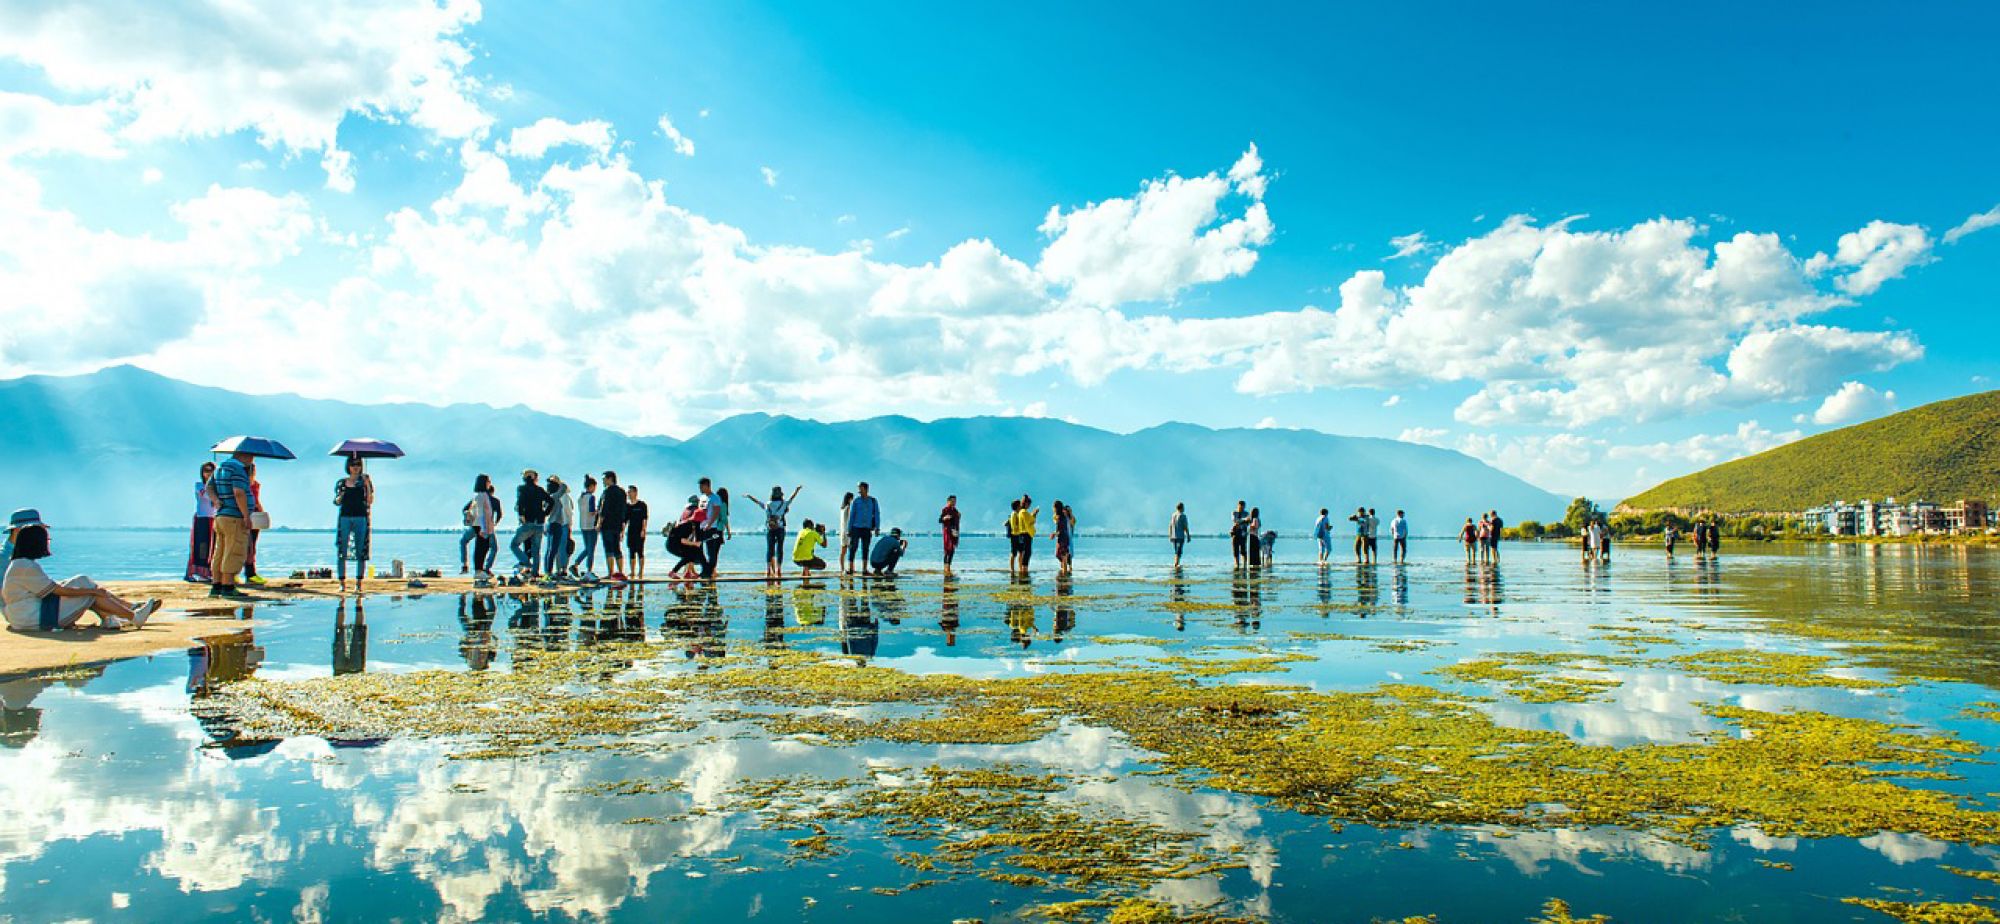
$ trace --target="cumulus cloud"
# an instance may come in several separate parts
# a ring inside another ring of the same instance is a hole
[[[1813,422],[1822,425],[1842,425],[1873,418],[1892,412],[1896,405],[1895,391],[1879,391],[1857,381],[1847,381],[1835,392],[1827,396],[1812,415]]]
[[[1956,243],[1965,236],[2000,224],[2000,205],[1996,205],[1994,208],[1968,216],[1963,222],[1947,231],[1941,240],[1947,245]]]
[[[695,153],[695,147],[694,142],[683,134],[674,124],[668,115],[662,114],[659,118],[657,123],[659,131],[669,142],[674,152],[682,156],[692,157]]]
[[[1850,295],[1861,296],[1872,294],[1885,282],[1901,277],[1908,268],[1931,261],[1931,242],[1925,229],[1920,226],[1875,220],[1856,231],[1842,235],[1832,256],[1817,253],[1807,265],[1808,271],[1814,273],[1837,268],[1851,270],[1836,280],[1836,287]]]
[[[1269,241],[1275,228],[1261,199],[1268,186],[1254,145],[1224,174],[1211,173],[1193,178],[1173,176],[1147,182],[1135,197],[1110,199],[1069,210],[1051,206],[1039,230],[1050,239],[1036,268],[1046,279],[1068,287],[1070,297],[1080,303],[1097,306],[1169,298],[1191,286],[1242,275],[1255,266],[1258,248]],[[1224,220],[1221,207],[1232,199],[1243,202],[1241,214]]]
[[[1582,230],[1571,219],[1544,226],[1515,215],[1491,230],[1443,251],[1419,284],[1391,288],[1379,270],[1357,272],[1338,287],[1338,304],[1215,320],[1109,316],[1097,332],[1121,348],[1099,359],[1100,368],[1241,369],[1236,389],[1255,395],[1349,386],[1391,387],[1412,380],[1477,382],[1481,386],[1453,412],[1457,420],[1477,426],[1520,424],[1576,427],[1611,419],[1644,422],[1712,408],[1821,394],[1854,373],[1884,369],[1921,357],[1921,346],[1909,334],[1857,331],[1802,322],[1808,317],[1847,303],[1847,296],[1816,289],[1806,268],[1774,235],[1742,232],[1706,248],[1696,241],[1703,229],[1688,220],[1656,219],[1618,230]],[[1849,247],[1863,273],[1868,262],[1908,248],[1882,243]]]
[[[472,55],[458,34],[480,14],[475,0],[428,2],[365,0],[295,4],[150,3],[143,0],[110,0],[86,4],[11,4],[0,7],[0,56],[35,68],[57,89],[108,104],[122,119],[115,133],[131,140],[217,136],[248,130],[267,147],[329,155],[328,186],[338,189],[347,182],[349,162],[332,156],[340,123],[350,113],[406,122],[441,138],[461,138],[483,131],[492,119],[473,99],[479,84],[463,72]]]
[[[773,168],[768,166],[761,166],[759,170],[763,183],[768,187],[775,187],[778,182],[779,172]]]
[[[514,128],[506,141],[496,148],[496,153],[506,156],[527,159],[543,158],[551,149],[566,146],[582,147],[601,155],[608,153],[615,136],[610,123],[598,119],[577,123],[554,118],[544,117],[527,126]]]
[[[1530,482],[1556,490],[1580,492],[1592,497],[1617,498],[1628,496],[1665,479],[1780,446],[1804,437],[1802,430],[1773,431],[1750,419],[1723,433],[1698,433],[1684,438],[1643,443],[1619,443],[1606,438],[1573,433],[1506,435],[1472,432],[1451,440],[1443,430],[1415,428],[1403,432],[1402,439],[1456,449]]]

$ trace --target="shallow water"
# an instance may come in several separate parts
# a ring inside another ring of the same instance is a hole
[[[1617,747],[1684,742],[1732,729],[1701,704],[1818,712],[1903,723],[2000,746],[2000,725],[1963,712],[1993,698],[2000,555],[1980,550],[1883,546],[1737,547],[1716,562],[1627,547],[1609,567],[1582,569],[1566,547],[1509,545],[1498,568],[1467,567],[1451,544],[1422,542],[1410,566],[1284,563],[1252,581],[1231,575],[1221,542],[1197,543],[1181,582],[1167,582],[1158,542],[1100,539],[1080,544],[1078,575],[1060,583],[1045,569],[1024,589],[992,571],[1001,546],[972,540],[955,583],[916,573],[865,594],[738,583],[685,592],[658,586],[553,600],[370,597],[364,607],[318,602],[260,606],[254,638],[46,677],[0,681],[8,708],[0,778],[0,917],[22,920],[321,916],[339,919],[582,917],[648,919],[1005,920],[1043,902],[1089,896],[961,875],[913,892],[880,894],[928,877],[896,859],[930,849],[865,818],[830,825],[835,856],[801,856],[800,837],[731,795],[745,781],[803,778],[907,786],[928,767],[1008,766],[1063,778],[1049,804],[1190,834],[1196,847],[1234,858],[1236,868],[1154,884],[1146,894],[1180,909],[1298,921],[1355,920],[1435,914],[1443,921],[1528,920],[1550,897],[1619,920],[1890,920],[1840,898],[1967,901],[2000,888],[1941,868],[2000,869],[2000,850],[1890,831],[1858,837],[1777,837],[1740,825],[1693,840],[1639,827],[1343,826],[1251,796],[1168,774],[1119,732],[1071,720],[1031,744],[838,743],[706,713],[691,728],[648,732],[642,747],[470,760],[462,738],[241,739],[231,723],[195,709],[219,684],[356,672],[509,671],[518,659],[643,638],[650,648],[621,677],[726,669],[739,657],[775,649],[819,652],[911,673],[1024,678],[1117,658],[1179,656],[1224,644],[1311,655],[1276,672],[1219,678],[1218,683],[1296,682],[1321,691],[1363,691],[1402,681],[1491,697],[1479,707],[1499,723]],[[1493,652],[1639,652],[1645,662],[1607,668],[1617,685],[1583,702],[1537,702],[1431,671]],[[1684,652],[1736,649],[1835,655],[1832,675],[1880,683],[1857,688],[1724,682],[1662,662]],[[2000,771],[1976,762],[1950,768],[1959,779],[1904,782],[1991,801]],[[415,536],[410,564],[456,556],[449,536]],[[76,560],[115,560],[72,536]]]

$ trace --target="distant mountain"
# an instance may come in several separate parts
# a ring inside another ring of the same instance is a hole
[[[7,486],[0,507],[37,506],[56,524],[103,526],[179,526],[191,515],[195,477],[209,444],[245,432],[286,442],[301,458],[259,466],[266,504],[279,526],[328,527],[333,521],[332,488],[341,466],[326,450],[345,437],[370,436],[396,440],[410,457],[370,463],[378,488],[378,528],[455,527],[475,474],[492,474],[509,502],[522,468],[559,473],[579,488],[584,473],[614,469],[657,508],[679,505],[704,473],[734,491],[767,495],[771,485],[806,484],[796,517],[832,518],[844,491],[869,480],[889,523],[920,531],[932,528],[944,496],[957,493],[970,531],[997,529],[1009,498],[1028,491],[1042,507],[1059,498],[1074,505],[1086,530],[1161,531],[1174,502],[1185,501],[1196,529],[1219,532],[1238,497],[1264,507],[1267,526],[1294,534],[1307,530],[1322,505],[1339,511],[1370,503],[1386,518],[1402,506],[1420,532],[1453,532],[1466,515],[1497,507],[1510,520],[1559,517],[1563,500],[1454,451],[1384,439],[1345,437],[1300,430],[1217,430],[1176,423],[1124,435],[1053,420],[1022,418],[945,419],[927,423],[897,416],[833,424],[757,413],[732,417],[687,440],[633,437],[518,407],[353,404],[283,395],[256,396],[191,385],[127,366],[76,377],[32,377],[0,382],[0,424],[9,433],[0,468]],[[737,503],[737,525],[757,528],[754,506]]]
[[[1620,506],[1632,509],[1705,508],[1728,512],[1796,511],[1831,501],[1892,497],[1949,503],[1968,498],[1992,501],[2000,491],[2000,390],[1938,402],[1826,433],[1668,481],[1628,499]]]

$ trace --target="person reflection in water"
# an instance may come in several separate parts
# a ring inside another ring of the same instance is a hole
[[[960,623],[960,607],[957,595],[958,589],[958,582],[955,576],[948,574],[943,578],[940,596],[940,612],[939,625],[944,635],[946,647],[955,647],[956,636]]]
[[[332,647],[332,671],[335,676],[361,673],[366,671],[367,629],[363,602],[358,598],[354,601],[355,617],[351,625],[346,618],[346,599],[337,602]]]
[[[458,616],[462,631],[459,649],[462,658],[470,670],[483,671],[489,668],[496,655],[496,644],[491,631],[495,616],[493,599],[486,595],[461,595],[459,599]]]

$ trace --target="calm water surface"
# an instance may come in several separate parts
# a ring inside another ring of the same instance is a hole
[[[918,878],[894,857],[910,847],[859,826],[841,832],[846,853],[817,861],[792,859],[788,839],[745,812],[717,811],[663,824],[629,822],[725,805],[729,789],[746,780],[801,777],[881,779],[886,786],[913,767],[1012,764],[1078,780],[1053,799],[1198,835],[1203,845],[1236,851],[1245,868],[1157,886],[1152,896],[1186,909],[1295,921],[1359,921],[1434,913],[1443,921],[1525,921],[1551,896],[1620,921],[1888,921],[1838,899],[1852,895],[1963,901],[2000,890],[1940,868],[2000,869],[2000,851],[1887,832],[1857,839],[1778,838],[1751,828],[1715,832],[1705,849],[1638,829],[1343,828],[1236,793],[1169,785],[1121,734],[1072,722],[1032,745],[826,745],[734,724],[666,736],[657,748],[505,760],[451,760],[451,740],[235,742],[227,725],[195,715],[203,690],[232,680],[429,669],[506,671],[519,651],[590,647],[593,615],[639,613],[659,670],[691,670],[724,654],[780,646],[833,652],[914,673],[1019,676],[1112,655],[1187,654],[1191,644],[1256,642],[1317,656],[1282,676],[1323,690],[1367,690],[1392,681],[1461,687],[1428,671],[1491,651],[1604,651],[1607,626],[1670,636],[1649,655],[1721,647],[1838,654],[1820,629],[1857,627],[1947,643],[1951,658],[1875,653],[1851,657],[1853,676],[1902,682],[1886,690],[1730,685],[1655,666],[1620,669],[1621,686],[1598,702],[1530,704],[1498,696],[1487,708],[1498,722],[1610,745],[1686,741],[1721,727],[1701,704],[1800,709],[1908,723],[2000,746],[2000,725],[1960,714],[1970,702],[1993,699],[2000,644],[1993,614],[2000,556],[1983,550],[1869,546],[1734,549],[1717,563],[1627,547],[1610,567],[1583,570],[1565,546],[1509,545],[1498,568],[1468,568],[1452,544],[1422,541],[1407,567],[1294,564],[1306,543],[1282,543],[1272,581],[1233,582],[1221,541],[1197,542],[1182,584],[1165,584],[1161,542],[1101,539],[1080,543],[1078,576],[1064,588],[1044,569],[1033,588],[1056,602],[1031,607],[995,601],[1001,545],[973,539],[949,596],[935,574],[912,573],[867,601],[796,587],[771,596],[754,583],[683,593],[659,586],[548,599],[371,596],[364,605],[312,601],[258,606],[254,637],[47,677],[0,680],[7,710],[0,746],[0,920],[613,918],[647,920],[1004,920],[1051,896],[970,876],[894,897],[873,892]],[[60,533],[54,570],[113,577],[171,574],[180,556],[163,534]],[[378,554],[421,567],[456,563],[452,535],[378,536]],[[276,534],[263,551],[271,575],[327,560],[331,536]],[[1934,785],[1975,797],[2000,791],[2000,770],[1977,763]],[[677,780],[676,791],[611,796],[593,788],[631,779]],[[1432,643],[1414,650],[1294,636],[1301,631]],[[926,565],[934,551],[919,539],[914,561]]]

